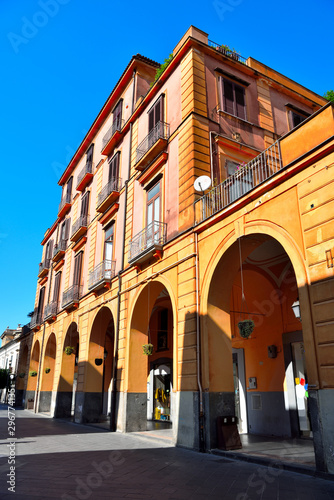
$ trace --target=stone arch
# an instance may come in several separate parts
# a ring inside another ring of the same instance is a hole
[[[52,395],[53,386],[55,371],[56,352],[57,348],[56,341],[56,336],[52,331],[46,340],[44,353],[43,368],[41,375],[41,384],[39,398],[39,412],[50,412]]]
[[[87,362],[85,368],[85,379],[84,392],[82,406],[82,422],[89,422],[105,420],[110,415],[111,407],[111,399],[112,381],[114,365],[115,347],[115,323],[112,311],[108,306],[102,306],[96,313],[90,330]]]
[[[162,356],[161,351],[157,346],[163,337],[158,326],[163,310],[168,325],[166,333],[166,346],[165,355],[171,366],[172,386],[176,385],[175,378],[175,359],[176,343],[173,337],[176,330],[176,323],[177,319],[174,295],[168,281],[162,277],[149,281],[142,285],[131,302],[128,326],[129,337],[127,353],[127,369],[126,388],[127,406],[131,411],[127,410],[126,421],[126,430],[146,430],[148,416],[147,397],[148,391],[151,391],[154,383],[152,376],[153,365]],[[146,356],[143,352],[143,344],[152,343],[154,347],[152,356]],[[153,407],[153,415],[158,416]],[[170,414],[165,417],[171,419]]]
[[[308,276],[302,255],[297,245],[285,231],[280,228],[273,228],[272,224],[254,224],[250,226],[246,226],[243,234],[239,236],[235,233],[231,234],[217,249],[205,273],[201,292],[202,358],[203,386],[208,390],[207,402],[210,409],[208,440],[212,446],[216,446],[216,417],[220,414],[234,414],[234,396],[235,390],[232,363],[232,349],[235,325],[231,320],[234,312],[240,312],[241,297],[235,311],[232,310],[231,300],[233,287],[240,281],[240,254],[242,263],[246,263],[250,256],[261,250],[268,242],[281,250],[291,264],[296,285],[294,290],[295,296],[291,303],[299,296],[302,315],[306,325],[303,329],[305,348],[308,352],[307,367],[309,378],[313,378],[316,367],[312,345],[314,345],[311,323],[306,319],[309,313],[308,282]],[[265,282],[265,276],[251,267],[244,267],[244,281],[246,272],[252,278],[254,286],[261,281],[261,289],[268,288],[268,292],[273,289],[269,279]],[[281,356],[281,378],[278,382],[282,388],[285,372]],[[273,295],[273,302],[280,308],[280,299]],[[268,357],[266,339],[264,341],[266,359]],[[274,317],[275,306],[273,307],[271,322]],[[251,282],[249,278],[248,289]],[[285,415],[286,422],[289,417]],[[247,286],[245,290],[247,296]]]
[[[77,324],[76,322],[72,322],[69,326],[66,333],[63,344],[60,362],[60,374],[57,391],[55,409],[55,417],[69,417],[74,414],[76,399],[76,392],[79,358],[79,334]],[[73,350],[72,354],[66,354],[65,349],[72,346]]]

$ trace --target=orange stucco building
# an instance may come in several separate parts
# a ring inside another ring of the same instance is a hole
[[[334,252],[333,193],[333,107],[321,97],[252,58],[245,59],[227,48],[209,41],[207,34],[191,26],[173,51],[173,59],[158,79],[154,80],[158,64],[138,54],[132,58],[59,181],[63,193],[54,224],[44,234],[34,313],[31,324],[34,334],[26,370],[24,400],[33,400],[35,411],[49,412],[54,417],[71,416],[78,422],[95,422],[110,419],[110,429],[122,431],[146,430],[148,420],[172,427],[176,445],[210,450],[217,447],[217,417],[237,415],[239,432],[271,436],[313,438],[318,469],[334,473],[332,415],[334,407],[333,264]],[[239,329],[240,322],[252,319],[253,331],[248,335]],[[143,353],[143,345],[153,346],[149,355]],[[296,317],[291,306],[299,306],[301,312]]]

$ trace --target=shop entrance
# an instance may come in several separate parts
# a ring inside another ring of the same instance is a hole
[[[151,370],[148,384],[147,413],[147,419],[149,420],[163,422],[171,422],[171,415],[170,411],[171,403],[171,362],[159,361],[155,363],[154,362]]]
[[[137,299],[131,322],[130,353],[128,375],[128,390],[127,397],[130,404],[138,409],[127,414],[126,425],[126,431],[141,431],[171,427],[173,420],[173,400],[172,396],[173,384],[173,310],[170,295],[162,283],[158,281],[152,281],[145,286]]]

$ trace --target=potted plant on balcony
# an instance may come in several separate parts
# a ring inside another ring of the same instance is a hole
[[[37,371],[33,370],[34,371],[30,371],[29,375],[32,377],[38,376],[37,375]]]
[[[143,353],[146,355],[152,355],[154,346],[152,345],[154,344],[149,343],[147,344],[145,344],[141,347],[143,347]]]
[[[75,352],[75,348],[72,346],[66,346],[64,350],[64,351],[66,355],[70,355],[74,353]]]
[[[255,325],[253,320],[251,319],[246,319],[238,322],[238,326],[241,337],[246,338],[247,338],[252,334]]]

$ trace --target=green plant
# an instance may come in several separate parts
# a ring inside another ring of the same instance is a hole
[[[20,378],[24,378],[25,376],[25,372],[20,372],[19,375]]]
[[[66,346],[64,352],[65,350],[65,354],[70,355],[74,353],[75,349],[73,346]]]
[[[46,368],[45,369],[45,373],[47,374],[52,370],[48,367]]]
[[[334,92],[333,90],[329,90],[322,96],[329,101],[333,102],[334,104]]]
[[[250,336],[254,329],[255,325],[253,320],[249,319],[246,319],[239,322],[238,321],[238,326],[241,337],[246,338],[247,338]]]
[[[152,87],[154,83],[161,75],[173,59],[173,54],[171,53],[168,58],[164,60],[164,63],[159,66],[156,71],[154,82],[152,82],[151,85]]]
[[[30,370],[29,374],[32,378],[33,377],[37,376],[37,371],[33,371],[35,370],[31,371]]]
[[[146,355],[152,355],[154,346],[152,345],[154,344],[149,343],[147,344],[145,344],[141,347],[143,347],[143,353]]]

